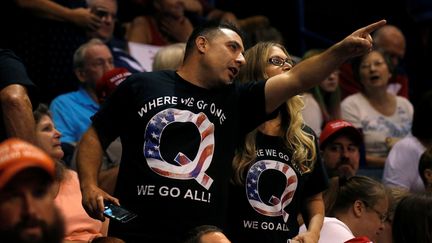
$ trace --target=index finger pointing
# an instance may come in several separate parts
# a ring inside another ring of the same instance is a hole
[[[380,20],[380,21],[373,23],[363,28],[366,32],[370,33],[383,26],[386,24],[386,20]]]

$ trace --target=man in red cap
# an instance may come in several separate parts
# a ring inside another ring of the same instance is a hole
[[[0,236],[1,242],[14,243],[26,242],[39,243],[57,243],[62,242],[64,231],[63,222],[57,209],[54,204],[53,195],[51,186],[55,176],[55,165],[51,158],[40,149],[28,143],[16,138],[11,138],[0,144]]]
[[[337,176],[347,178],[356,174],[359,167],[360,157],[360,148],[363,143],[363,137],[360,131],[350,123],[343,120],[332,120],[326,124],[320,136],[320,148],[322,152],[322,156],[329,178]]]

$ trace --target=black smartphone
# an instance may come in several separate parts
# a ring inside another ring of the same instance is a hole
[[[134,213],[120,206],[118,206],[108,201],[104,201],[104,214],[105,216],[120,222],[125,223],[137,217],[138,216]]]

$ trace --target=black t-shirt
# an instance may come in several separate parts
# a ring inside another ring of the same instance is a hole
[[[0,49],[0,91],[7,86],[14,84],[18,84],[22,85],[26,88],[34,109],[38,105],[37,88],[29,78],[27,74],[26,69],[21,60],[12,51],[5,49]],[[1,119],[0,124],[0,141],[6,140],[6,133],[4,124],[3,119],[3,113],[0,108],[0,115]]]
[[[292,151],[286,148],[282,138],[277,136],[269,136],[258,132],[256,139],[257,156],[255,161],[245,173],[245,185],[230,185],[228,213],[228,226],[227,233],[232,242],[241,243],[257,242],[274,243],[285,242],[298,234],[299,228],[297,217],[306,198],[326,190],[328,183],[327,176],[324,171],[324,167],[318,152],[316,161],[312,171],[304,171],[291,162]],[[308,126],[304,129],[310,134],[315,134]]]
[[[121,204],[138,214],[136,219],[125,225],[110,221],[109,234],[120,237],[128,242],[176,242],[185,232],[198,225],[211,224],[222,227],[225,220],[228,186],[231,173],[231,163],[235,149],[241,137],[261,123],[266,119],[265,109],[264,86],[265,82],[259,82],[242,85],[233,84],[217,90],[209,90],[198,87],[184,80],[173,71],[162,71],[134,74],[122,83],[96,114],[93,118],[93,124],[104,148],[115,138],[120,136],[123,148],[122,157],[115,193],[120,200]]]

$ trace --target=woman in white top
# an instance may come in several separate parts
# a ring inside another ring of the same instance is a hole
[[[384,228],[384,222],[386,222],[389,203],[385,187],[380,182],[365,176],[353,176],[348,179],[334,179],[328,191],[328,196],[326,203],[330,203],[330,211],[325,213],[330,217],[325,217],[324,223],[320,233],[319,243],[343,243],[357,237],[362,237],[367,240],[363,242],[368,242],[367,238],[375,243],[377,238]]]
[[[353,60],[353,71],[355,78],[363,85],[363,91],[349,96],[343,100],[341,106],[343,119],[350,122],[355,126],[362,129],[364,136],[366,156],[366,166],[383,168],[385,160],[390,149],[394,142],[406,136],[410,132],[412,123],[413,113],[413,106],[405,97],[397,96],[387,92],[387,85],[392,73],[392,68],[390,60],[385,53],[378,50],[374,50],[369,53],[357,59]]]

